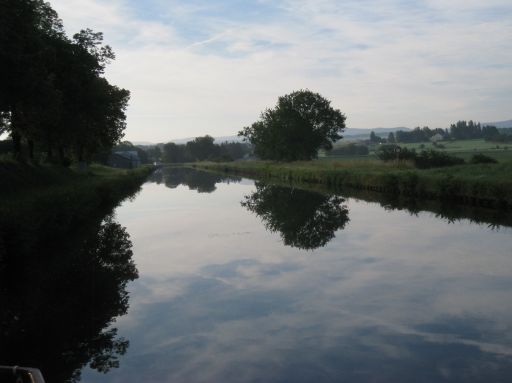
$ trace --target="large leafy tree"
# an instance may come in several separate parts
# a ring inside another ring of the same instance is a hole
[[[49,4],[41,0],[0,0],[0,111],[6,113],[10,121],[9,130],[14,141],[16,150],[19,151],[21,138],[26,138],[32,153],[33,143],[38,137],[39,129],[49,116],[46,112],[51,110],[58,101],[58,94],[52,84],[53,78],[52,73],[53,55],[48,43],[52,39],[63,38],[64,34],[61,20]]]
[[[193,141],[187,142],[186,146],[187,150],[193,159],[201,161],[215,156],[219,154],[219,147],[214,144],[214,138],[208,135],[201,137],[196,137]]]
[[[319,94],[306,90],[300,90],[278,98],[278,102],[275,108],[265,110],[262,114],[260,120],[239,132],[239,136],[243,137],[253,145],[255,153],[259,158],[282,161],[308,160],[316,157],[319,149],[331,149],[333,142],[342,138],[341,134],[344,130],[346,117],[339,110],[332,107],[330,102]]]
[[[49,3],[42,0],[0,0],[0,132],[8,131],[13,139],[15,154],[20,157],[22,145],[28,147],[29,157],[34,158],[34,148],[47,151],[47,158],[51,158],[56,147],[64,164],[64,157],[73,157],[79,161],[90,159],[92,154],[111,148],[122,138],[125,124],[129,92],[110,84],[103,76],[106,65],[115,58],[111,48],[103,43],[103,34],[86,28],[69,39],[64,32],[62,22]]]

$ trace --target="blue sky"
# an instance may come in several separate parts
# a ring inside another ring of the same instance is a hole
[[[231,135],[257,119],[262,110],[275,104],[277,97],[298,89],[308,88],[322,94],[347,115],[348,127],[361,128],[416,126],[444,127],[459,119],[490,121],[512,118],[512,5],[511,0],[426,0],[422,1],[376,0],[273,0],[239,1],[235,0],[149,1],[121,0],[54,0],[50,3],[57,10],[70,34],[86,26],[105,33],[105,41],[114,47],[118,59],[106,71],[110,81],[132,91],[126,139],[137,141],[163,142],[171,139],[209,134],[216,136]]]

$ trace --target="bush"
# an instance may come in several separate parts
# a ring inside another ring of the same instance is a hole
[[[480,153],[473,155],[470,161],[470,163],[474,164],[491,163],[495,163],[499,162],[497,160],[493,158]]]
[[[349,144],[338,147],[329,152],[328,151],[329,155],[368,155],[369,151],[368,146],[360,144],[353,143],[349,143]]]
[[[435,167],[441,167],[457,165],[463,164],[465,163],[464,159],[447,154],[443,152],[431,150],[423,151],[415,158],[415,167],[423,169]]]
[[[406,148],[402,148],[397,145],[382,145],[376,152],[378,158],[384,161],[400,160],[413,161],[415,165],[415,167],[423,169],[435,167],[442,167],[462,164],[466,162],[461,158],[449,155],[443,152],[431,150],[424,150],[417,154],[415,150],[410,150]]]
[[[406,148],[403,148],[397,145],[391,144],[382,145],[377,149],[376,154],[378,158],[384,161],[401,160],[415,160],[416,156],[416,153],[414,149],[410,150]]]

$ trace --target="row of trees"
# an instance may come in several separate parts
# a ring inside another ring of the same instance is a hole
[[[213,137],[207,135],[205,136],[196,138],[192,141],[182,144],[168,143],[163,146],[163,161],[170,163],[180,163],[209,160],[216,161],[230,161],[243,158],[251,152],[251,146],[245,143],[227,142],[215,145]]]
[[[430,141],[432,137],[438,134],[444,139],[464,140],[469,139],[485,139],[489,141],[493,141],[502,142],[507,140],[507,134],[501,132],[494,126],[483,126],[479,123],[476,123],[471,120],[467,122],[463,120],[451,125],[449,129],[442,129],[438,128],[434,129],[427,127],[422,128],[418,127],[410,131],[397,131],[396,133],[390,132],[386,140],[378,136],[372,131],[370,135],[370,143],[409,143],[426,142]]]
[[[8,132],[12,139],[14,152],[17,157],[22,156],[22,148],[27,147],[29,158],[34,158],[36,151],[44,152],[50,160],[58,153],[61,162],[67,162],[66,158],[74,158],[80,161],[90,159],[94,153],[111,147],[121,139],[126,125],[126,110],[129,98],[129,91],[110,84],[103,76],[106,65],[116,57],[109,45],[103,45],[103,34],[85,28],[71,38],[66,37],[61,20],[48,3],[41,0],[0,0],[0,133]]]

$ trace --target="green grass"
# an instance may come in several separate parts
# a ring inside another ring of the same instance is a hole
[[[419,151],[429,149],[443,151],[455,156],[462,158],[468,161],[474,154],[481,153],[496,159],[501,162],[512,160],[512,144],[502,143],[496,143],[488,142],[483,139],[474,139],[471,140],[443,141],[439,143],[445,147],[441,148],[435,146],[431,143],[399,143],[400,146]],[[368,156],[344,156],[336,155],[323,157],[322,160],[334,160],[339,161],[343,160],[364,159],[377,159],[375,153],[379,145],[370,145],[370,152]],[[341,141],[337,146],[344,145]]]
[[[109,168],[98,165],[92,165],[86,172],[81,172],[75,169],[68,169],[56,166],[46,166],[33,165],[11,161],[0,161],[0,179],[7,181],[0,190],[0,228],[15,225],[22,226],[34,231],[53,230],[57,231],[67,225],[78,225],[90,216],[101,216],[108,213],[124,199],[137,192],[144,181],[151,171],[151,167],[142,167],[132,170],[122,170]]]
[[[2,186],[0,189],[0,195],[31,193],[41,189],[50,188],[68,187],[74,184],[83,184],[101,182],[129,177],[130,178],[147,175],[150,171],[151,167],[142,167],[132,170],[118,169],[104,166],[97,164],[93,164],[85,171],[79,171],[76,167],[66,168],[54,165],[37,165],[3,158],[5,159],[0,159],[0,178],[2,181]]]
[[[432,149],[446,152],[453,155],[458,156],[466,160],[470,159],[473,154],[480,153],[493,157],[500,161],[512,160],[512,145],[488,142],[482,139],[477,139],[473,140],[444,141],[440,143],[445,148],[439,148],[429,143],[424,143],[424,149]],[[401,146],[420,151],[422,148],[420,143],[415,143],[411,144],[399,144]]]
[[[394,163],[386,163],[376,160],[353,160],[331,161],[320,160],[303,162],[281,163],[254,161],[227,163],[198,163],[196,167],[228,172],[258,178],[272,178],[281,180],[321,184],[334,188],[351,188],[428,199],[454,200],[460,203],[487,206],[495,208],[512,206],[512,161],[507,161],[496,164],[461,165],[443,168],[420,170],[406,162]]]

